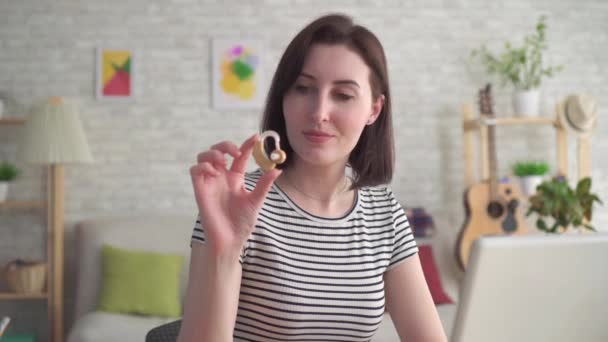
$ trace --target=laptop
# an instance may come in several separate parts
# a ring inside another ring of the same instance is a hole
[[[608,232],[589,234],[579,234],[508,236],[484,236],[474,242],[460,295],[460,299],[450,341],[455,342],[544,342],[579,342],[608,342]]]

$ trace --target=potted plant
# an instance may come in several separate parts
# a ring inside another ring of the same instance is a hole
[[[522,191],[525,196],[532,196],[536,191],[537,186],[543,182],[544,176],[548,173],[549,169],[548,163],[541,161],[519,161],[514,164],[512,168],[513,172],[519,179]]]
[[[0,162],[0,202],[5,201],[7,196],[8,188],[8,183],[12,181],[19,175],[19,171],[16,166],[10,163],[5,161],[6,162]]]
[[[530,197],[530,206],[526,214],[527,217],[535,213],[538,217],[536,223],[537,228],[543,231],[553,233],[563,232],[569,229],[583,229],[595,230],[591,224],[592,212],[594,203],[602,203],[598,196],[591,192],[591,178],[586,177],[578,181],[575,189],[571,188],[565,178],[561,177],[557,177],[544,182],[538,186],[536,194]],[[549,223],[544,220],[550,219]]]
[[[539,114],[539,90],[543,77],[551,77],[563,69],[562,65],[545,67],[543,63],[543,51],[547,49],[545,16],[541,16],[538,20],[535,33],[525,36],[522,47],[516,47],[506,41],[504,51],[499,55],[493,55],[484,44],[478,49],[474,49],[471,54],[473,58],[479,58],[489,74],[496,75],[500,78],[502,86],[510,84],[514,87],[513,104],[515,114],[522,116],[534,116]]]

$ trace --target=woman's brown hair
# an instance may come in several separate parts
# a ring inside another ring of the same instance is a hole
[[[344,45],[360,56],[370,69],[370,83],[372,91],[372,99],[376,100],[379,96],[384,95],[384,104],[379,116],[374,123],[365,127],[358,142],[349,157],[348,163],[353,172],[353,188],[385,184],[391,182],[394,166],[394,147],[391,111],[391,103],[385,54],[382,45],[374,34],[364,27],[355,24],[349,16],[334,14],[320,17],[301,30],[287,47],[278,65],[271,84],[261,124],[261,131],[275,130],[281,137],[281,148],[286,152],[288,157],[282,168],[289,167],[290,161],[289,155],[294,152],[287,138],[283,109],[283,99],[287,91],[292,87],[302,70],[306,56],[314,44]]]

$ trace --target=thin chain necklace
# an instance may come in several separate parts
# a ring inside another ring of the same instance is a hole
[[[308,198],[318,201],[324,201],[325,199],[320,198],[312,196],[301,190],[297,187],[291,179],[288,172],[285,173],[285,178],[290,187],[302,195]],[[339,191],[331,195],[329,202],[332,202],[336,200],[338,196],[347,191],[348,187],[348,177],[344,176],[343,180],[343,185]]]

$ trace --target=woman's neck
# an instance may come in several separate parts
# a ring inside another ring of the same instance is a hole
[[[302,208],[318,216],[331,217],[337,217],[341,216],[351,208],[354,201],[354,192],[350,190],[351,183],[345,172],[345,166],[335,167],[322,167],[309,166],[303,167],[296,164],[284,170],[278,181],[278,185]]]

